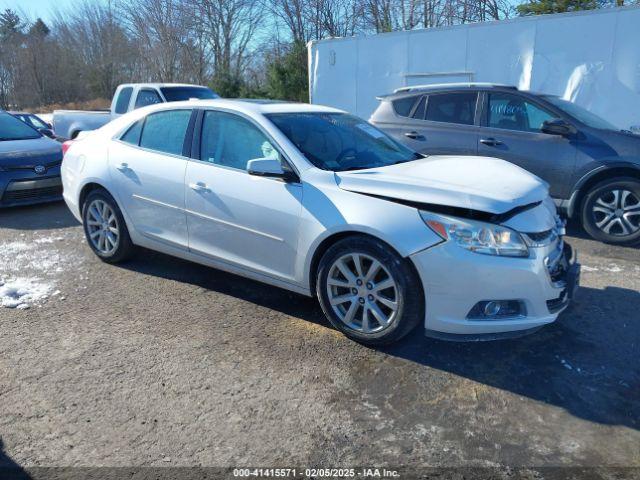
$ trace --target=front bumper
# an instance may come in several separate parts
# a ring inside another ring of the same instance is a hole
[[[22,170],[6,171],[0,172],[0,208],[7,207],[26,205],[57,201],[62,200],[62,184],[60,174],[60,166],[55,166],[47,170],[45,174],[39,175],[32,170]]]
[[[504,334],[519,334],[527,333],[553,322],[568,305],[579,282],[580,266],[577,262],[570,247],[561,241],[549,247],[531,248],[529,258],[512,258],[478,254],[466,250],[448,241],[410,256],[417,269],[423,284],[426,310],[425,327],[427,335],[440,337],[445,336],[467,340],[500,338]],[[516,300],[521,302],[525,311],[523,315],[511,318],[507,317],[485,320],[468,319],[467,315],[478,302],[493,300]]]

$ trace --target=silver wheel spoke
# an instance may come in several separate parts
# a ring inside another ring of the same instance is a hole
[[[356,254],[355,253],[352,257],[355,268],[355,273],[357,277],[361,278],[365,275],[364,274],[362,270],[362,263],[360,255]]]
[[[352,301],[352,302],[349,307],[344,316],[343,322],[347,323],[351,323],[352,322],[356,312],[358,308],[358,304],[356,301]]]
[[[337,265],[336,266],[343,275],[350,283],[355,284],[356,278],[355,276],[344,263],[341,259]]]
[[[88,236],[95,249],[102,254],[110,254],[117,248],[119,241],[119,227],[117,218],[113,209],[106,202],[96,199],[88,206],[86,221]]]
[[[380,269],[381,268],[381,264],[376,260],[374,260],[371,264],[368,270],[364,280],[365,282],[369,282],[373,280]]]
[[[379,292],[388,288],[395,286],[395,285],[394,281],[390,278],[387,279],[382,281],[376,284],[374,284],[373,289],[374,292]]]
[[[376,301],[389,308],[393,310],[397,310],[397,302],[393,301],[381,296],[376,296]]]
[[[365,306],[363,309],[362,320],[362,331],[365,333],[369,333],[371,330],[371,326],[369,318],[369,306]]]
[[[345,294],[347,295],[343,295],[335,297],[331,299],[331,304],[334,305],[340,305],[345,303],[349,301],[353,302],[355,301],[355,297],[351,294]]]
[[[373,314],[381,325],[386,326],[388,320],[387,316],[383,313],[375,302],[373,302],[369,304],[369,308],[368,310],[373,313]]]
[[[640,214],[640,201],[634,193],[628,190],[614,190],[606,192],[593,203],[592,211],[595,225],[605,233],[609,235],[618,236],[625,236],[636,233],[640,230],[640,220],[634,221]]]
[[[331,308],[338,319],[351,329],[367,334],[376,333],[388,327],[396,320],[399,306],[398,302],[399,288],[397,283],[382,263],[378,260],[364,253],[353,252],[336,259],[329,269],[325,286]],[[386,292],[384,297],[380,295],[381,290]],[[374,279],[379,280],[375,284]]]
[[[347,288],[348,287],[354,286],[356,285],[348,281],[337,278],[328,278],[327,282],[330,285],[338,286]]]

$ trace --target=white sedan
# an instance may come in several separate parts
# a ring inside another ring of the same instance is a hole
[[[330,323],[350,337],[365,344],[386,344],[402,338],[421,322],[428,335],[459,339],[491,338],[529,332],[553,322],[570,301],[579,279],[579,266],[562,238],[563,230],[545,183],[518,167],[496,159],[480,157],[422,157],[359,118],[329,107],[262,101],[207,100],[155,105],[129,113],[70,145],[62,165],[64,197],[73,214],[83,223],[89,246],[104,262],[125,262],[139,245],[317,298]]]

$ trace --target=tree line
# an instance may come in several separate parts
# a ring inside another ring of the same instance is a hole
[[[96,2],[78,0],[72,7],[57,11],[47,23],[8,9],[0,14],[0,107],[6,109],[33,109],[93,101],[95,105],[104,107],[118,84],[128,82],[179,82],[209,85],[223,97],[260,97],[304,101],[308,100],[306,43],[311,40],[444,26],[503,19],[511,16],[561,12],[621,5],[624,0],[533,0],[514,6],[510,0],[111,0]]]

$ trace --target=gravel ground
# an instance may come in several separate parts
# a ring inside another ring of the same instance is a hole
[[[612,247],[592,242],[577,229],[568,241],[579,250],[584,270],[576,303],[556,323],[526,338],[506,341],[463,344],[427,339],[418,331],[396,346],[372,350],[348,340],[329,327],[315,301],[235,276],[148,251],[124,266],[102,264],[85,244],[81,229],[62,203],[0,211],[0,286],[30,288],[34,293],[17,308],[0,308],[0,466],[273,466],[296,466],[409,465],[442,467],[571,466],[575,467],[640,466],[640,255],[637,249]]]

